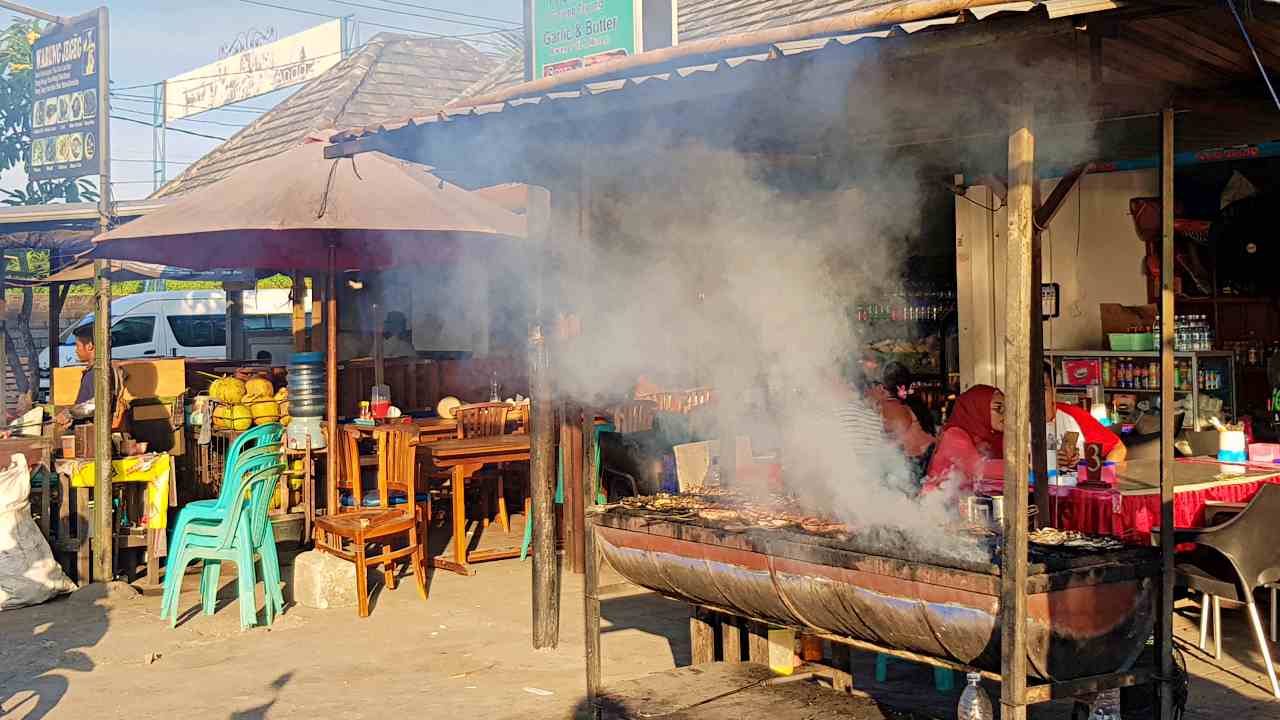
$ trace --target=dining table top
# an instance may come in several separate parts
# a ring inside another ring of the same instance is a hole
[[[526,434],[506,434],[497,436],[442,440],[421,446],[425,451],[429,451],[434,459],[441,460],[476,457],[487,455],[501,455],[527,453],[530,448],[530,436]]]
[[[1220,463],[1211,458],[1179,458],[1173,465],[1174,492],[1188,492],[1216,486],[1254,482],[1280,475],[1280,464],[1273,469],[1255,464]],[[1114,489],[1127,496],[1158,494],[1160,490],[1160,463],[1158,459],[1143,459],[1124,462],[1117,467],[1117,480]]]

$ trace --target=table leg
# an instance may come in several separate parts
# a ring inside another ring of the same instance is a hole
[[[91,580],[91,540],[90,536],[91,530],[90,515],[88,505],[89,488],[76,488],[74,492],[76,505],[76,527],[78,544],[76,550],[77,582],[82,586],[89,584]]]
[[[160,575],[159,560],[161,548],[163,530],[148,528],[147,532],[146,585],[153,588],[160,586]]]
[[[467,559],[467,541],[465,529],[466,522],[465,505],[465,485],[466,469],[461,465],[456,465],[451,470],[453,504],[452,521],[455,562],[466,571]]]

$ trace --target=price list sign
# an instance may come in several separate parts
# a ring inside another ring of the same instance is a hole
[[[103,71],[99,39],[99,17],[94,13],[70,21],[38,39],[33,45],[34,88],[31,124],[32,145],[28,165],[28,175],[34,180],[49,180],[96,174],[100,171],[99,143],[104,118],[99,117],[99,73]]]

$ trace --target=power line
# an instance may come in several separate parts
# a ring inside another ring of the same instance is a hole
[[[362,24],[393,29],[434,37],[440,39],[469,39],[498,34],[509,34],[515,29],[502,29],[460,34],[445,34],[388,25],[356,18],[358,22]],[[341,16],[327,14],[265,2],[261,0],[238,0],[243,3],[315,16],[337,19]],[[475,42],[484,42],[479,39]]]
[[[495,33],[479,33],[472,35],[445,35],[417,29],[365,20],[358,20],[360,25],[366,25],[424,36],[436,39],[464,39],[476,44],[482,44],[510,50],[509,44],[494,40],[480,39],[477,35],[487,35]],[[250,0],[240,0],[245,3]]]
[[[167,130],[188,135],[221,141],[226,141],[228,138],[202,133],[177,127],[168,127]],[[144,121],[130,117],[112,114],[110,118],[142,125],[150,128],[154,128],[153,124],[149,121]]]
[[[113,162],[143,164],[153,164],[157,161],[147,159],[119,158],[113,157],[110,162]],[[177,161],[165,160],[164,163],[170,165],[187,165],[195,161]]]
[[[488,24],[484,24],[461,20],[453,19],[431,15],[368,5],[350,0],[326,0],[332,3],[356,8],[430,20],[445,22],[457,25],[475,27],[505,32],[509,32],[513,28],[501,28]]]
[[[266,112],[272,109],[267,107],[251,106],[243,105],[238,103],[233,106],[210,107],[209,110],[230,111],[248,113]],[[148,96],[120,93],[112,91],[111,97],[153,104],[155,100],[155,97]],[[189,107],[194,106],[187,102],[185,105]]]
[[[400,0],[378,0],[387,4],[449,14],[452,15],[515,25],[517,30],[523,23],[523,21],[516,21],[493,17],[460,12],[441,8],[399,1]]]
[[[240,124],[224,122],[213,120],[186,118],[179,118],[180,121],[228,127],[240,129],[246,126],[244,124]],[[128,112],[143,116],[143,119],[147,119],[149,125],[153,123],[153,120],[146,118],[146,114],[140,111],[129,108],[116,108],[121,112]],[[169,129],[173,129],[171,125]]]

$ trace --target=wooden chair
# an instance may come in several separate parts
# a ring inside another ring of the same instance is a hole
[[[416,501],[416,429],[389,428],[378,434],[379,451],[378,493],[380,506],[375,508],[360,507],[361,498],[358,461],[356,456],[353,479],[355,507],[317,518],[315,522],[315,538],[316,549],[355,563],[359,617],[367,617],[369,613],[367,580],[368,566],[381,566],[388,590],[396,587],[394,564],[406,558],[412,567],[421,597],[427,600],[423,506]],[[402,488],[407,492],[404,503],[392,506],[392,491]],[[367,549],[370,542],[380,545],[379,555],[370,556]],[[392,550],[392,543],[400,535],[407,539],[403,547]],[[341,505],[335,500],[329,506]],[[352,469],[348,460],[347,471]]]
[[[480,403],[460,406],[455,412],[458,439],[493,437],[505,434],[508,415],[512,407],[505,403]],[[500,464],[496,474],[496,487],[498,520],[505,532],[510,532],[510,522],[506,507],[505,494],[504,467]],[[491,515],[486,494],[483,494],[482,525],[487,528]],[[526,494],[526,510],[525,517],[527,523],[529,500]]]

